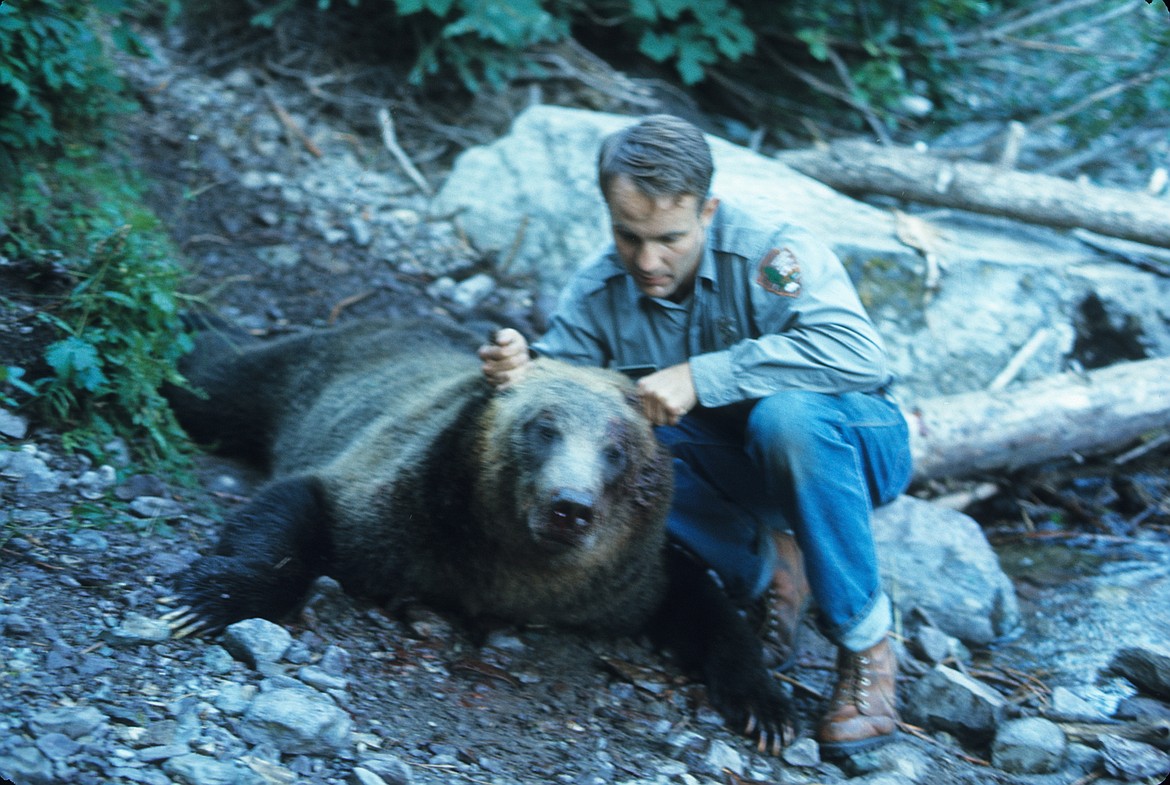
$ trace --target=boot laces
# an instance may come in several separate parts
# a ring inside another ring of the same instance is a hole
[[[851,652],[845,654],[840,673],[837,695],[835,702],[837,706],[855,705],[863,712],[869,708],[869,694],[868,689],[873,683],[867,672],[872,662],[868,656]]]

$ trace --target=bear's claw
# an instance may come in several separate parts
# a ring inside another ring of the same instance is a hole
[[[744,729],[744,735],[755,740],[757,751],[761,754],[775,756],[779,756],[783,749],[795,739],[795,730],[790,723],[782,723],[778,725],[761,721],[753,711],[748,717],[747,723]]]
[[[186,605],[162,615],[160,619],[169,625],[172,639],[181,639],[192,635],[197,636],[214,631],[214,625],[197,611]]]

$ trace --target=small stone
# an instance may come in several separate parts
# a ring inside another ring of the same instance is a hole
[[[242,173],[239,180],[240,185],[249,190],[258,190],[266,186],[267,183],[263,173],[256,171],[247,171]]]
[[[464,308],[473,308],[489,296],[495,288],[495,282],[493,278],[485,273],[478,273],[456,285],[449,295],[450,299],[458,305]]]
[[[1096,706],[1067,687],[1057,686],[1052,691],[1050,708],[1046,713],[1050,718],[1068,721],[1097,722],[1105,721],[1108,719]]]
[[[742,775],[746,769],[743,757],[735,748],[720,740],[713,740],[710,745],[703,759],[703,766],[706,773],[716,776],[721,776],[726,769],[738,775]]]
[[[300,263],[302,256],[300,249],[292,245],[275,245],[255,249],[255,254],[263,263],[271,267],[284,268],[290,268],[295,267]]]
[[[231,763],[222,762],[208,756],[193,753],[188,753],[168,760],[162,766],[164,772],[192,785],[234,785],[243,780],[244,770]]]
[[[186,744],[170,744],[168,745],[161,745],[144,748],[136,751],[135,756],[138,760],[149,763],[153,763],[188,754],[190,750]]]
[[[410,785],[413,781],[413,775],[410,766],[400,758],[392,754],[386,753],[381,753],[363,757],[359,763],[360,767],[379,776],[388,785]]]
[[[132,514],[144,519],[163,519],[179,517],[183,515],[185,511],[183,506],[173,500],[159,496],[140,496],[129,503],[128,508]]]
[[[0,409],[0,435],[16,440],[24,439],[28,431],[28,421],[23,417],[12,413],[4,409]]]
[[[781,756],[785,763],[791,766],[805,768],[817,767],[821,764],[819,745],[813,738],[803,737],[798,739],[783,749]]]
[[[992,762],[997,767],[1012,774],[1045,774],[1057,771],[1061,766],[1067,747],[1066,736],[1059,726],[1045,718],[1033,717],[1004,722],[998,729],[992,747]]]
[[[350,653],[341,647],[336,645],[330,645],[326,649],[319,662],[318,667],[325,672],[334,676],[343,676],[349,668],[350,664]]]
[[[106,721],[106,716],[96,708],[87,707],[63,707],[43,710],[35,714],[31,721],[32,728],[39,734],[61,733],[73,739],[85,736],[93,732]]]
[[[172,632],[170,626],[162,620],[147,617],[134,613],[130,613],[113,629],[105,631],[102,636],[105,641],[117,646],[125,646],[156,643],[168,640]]]
[[[161,497],[165,496],[167,489],[165,484],[158,476],[147,474],[137,474],[129,477],[115,488],[114,494],[119,500],[128,502],[136,498],[145,496]]]
[[[0,755],[0,771],[14,783],[26,784],[49,785],[60,781],[54,775],[52,762],[33,746],[21,746]]]
[[[57,761],[64,760],[75,754],[80,749],[80,745],[69,737],[61,733],[49,733],[38,737],[35,742],[38,749],[49,758]]]
[[[382,778],[370,771],[360,767],[356,767],[352,770],[349,780],[352,785],[386,785],[386,782]]]
[[[109,542],[105,535],[99,531],[92,529],[85,529],[71,533],[68,538],[71,546],[80,550],[87,551],[93,553],[101,553],[107,551],[109,547]]]
[[[936,628],[927,626],[918,630],[911,640],[911,650],[918,656],[927,662],[934,664],[940,663],[954,654],[955,648],[954,644],[955,639]]]
[[[326,696],[304,689],[279,688],[261,694],[254,700],[245,715],[239,729],[241,737],[254,744],[269,743],[285,754],[335,754],[348,745],[352,720]]]
[[[1110,774],[1126,781],[1137,781],[1156,776],[1165,776],[1170,770],[1170,755],[1150,745],[1116,736],[1104,736],[1100,738],[1104,768]]]
[[[102,498],[110,488],[114,486],[117,480],[116,471],[112,466],[105,464],[95,470],[83,472],[72,484],[83,498],[90,500],[94,500]]]
[[[355,244],[361,247],[366,247],[371,243],[372,237],[371,227],[368,222],[356,217],[352,217],[349,222],[351,235]]]
[[[262,663],[274,663],[279,661],[288,650],[292,643],[292,636],[286,629],[268,620],[256,618],[244,620],[228,626],[224,633],[222,644],[233,656],[252,667]]]
[[[296,675],[301,681],[321,691],[336,690],[344,690],[348,683],[346,679],[329,673],[317,666],[309,666],[302,667]]]
[[[35,448],[26,450],[32,445],[25,445],[21,450],[9,453],[6,463],[2,470],[3,476],[16,480],[18,493],[25,495],[32,495],[57,492],[64,483],[64,476],[50,468],[43,458],[36,454]]]

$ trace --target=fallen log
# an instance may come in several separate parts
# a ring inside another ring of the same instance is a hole
[[[1122,448],[1146,435],[1170,429],[1170,357],[1123,363],[1082,374],[1068,373],[1002,390],[974,392],[924,399],[905,412],[910,427],[916,479],[957,478],[998,470],[1009,470],[1075,454],[1098,454]]]
[[[1101,738],[1105,736],[1116,736],[1141,742],[1164,749],[1170,749],[1170,720],[1142,720],[1127,723],[1109,722],[1098,723],[1061,721],[1057,723],[1065,733],[1068,739],[1097,747],[1101,746]]]
[[[1104,235],[1170,248],[1170,202],[1150,195],[1076,182],[1054,176],[1021,172],[978,162],[949,160],[906,148],[885,147],[853,140],[835,143],[827,147],[784,152],[776,157],[783,163],[838,190],[854,193],[878,193],[920,203],[1008,217],[1027,222],[1060,228],[1082,228]]]

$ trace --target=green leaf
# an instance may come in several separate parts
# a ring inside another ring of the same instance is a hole
[[[24,368],[17,366],[0,366],[0,383],[5,383],[27,394],[36,395],[36,388],[22,379],[26,372]]]
[[[107,382],[106,378],[102,370],[102,364],[97,348],[85,340],[75,337],[70,337],[50,345],[45,351],[45,359],[61,380],[75,380],[81,388],[89,392],[95,392]]]
[[[683,10],[691,6],[696,0],[657,0],[657,4],[662,17],[669,20],[677,19],[681,14]]]
[[[654,31],[645,31],[639,43],[639,50],[648,57],[657,62],[664,62],[676,53],[677,46],[677,39],[673,36],[655,33]]]
[[[646,21],[654,21],[658,19],[658,12],[654,0],[631,0],[630,9],[633,18]]]

